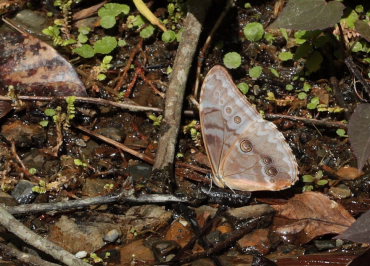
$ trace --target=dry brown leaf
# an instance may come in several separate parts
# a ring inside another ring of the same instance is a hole
[[[353,180],[359,177],[365,173],[356,168],[348,166],[343,166],[345,167],[341,167],[336,173],[337,176],[341,178],[339,179],[346,180]]]
[[[8,86],[13,85],[17,94],[24,95],[49,96],[87,96],[86,91],[84,86],[71,64],[65,59],[51,46],[27,33],[22,33],[14,31],[8,31],[0,34],[0,95],[6,95]],[[6,102],[0,102],[0,118],[6,114],[10,109],[10,104]]]
[[[306,193],[299,194],[289,200],[286,204],[280,205],[273,205],[273,207],[277,212],[276,216],[290,220],[292,223],[280,226],[275,229],[276,233],[284,237],[291,236],[299,240],[300,243],[306,243],[318,236],[326,234],[338,234],[346,230],[355,220],[344,207],[323,194],[318,192],[304,192]]]

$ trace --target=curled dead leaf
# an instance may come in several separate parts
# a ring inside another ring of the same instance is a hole
[[[355,220],[344,207],[323,194],[318,192],[304,192],[306,193],[299,194],[290,199],[286,204],[280,205],[273,205],[273,207],[277,212],[276,216],[284,218],[291,222],[276,227],[275,232],[281,236],[286,237],[296,235],[295,240],[297,238],[300,243],[306,243],[318,236],[326,234],[339,234],[348,228]]]

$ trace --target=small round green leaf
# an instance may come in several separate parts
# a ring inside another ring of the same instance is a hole
[[[256,66],[252,68],[249,71],[249,76],[253,79],[257,79],[261,76],[262,72],[262,67],[260,66]]]
[[[101,26],[106,29],[110,29],[111,28],[116,24],[116,20],[114,16],[104,16],[102,17],[101,18]]]
[[[305,92],[301,92],[298,94],[298,98],[301,100],[303,100],[307,98],[307,94]]]
[[[99,40],[94,44],[94,49],[95,53],[106,54],[108,54],[114,50],[117,46],[117,41],[115,37],[107,36],[106,36]]]
[[[248,93],[249,89],[249,85],[247,83],[243,82],[242,82],[237,85],[237,86],[242,93],[244,94]]]
[[[126,15],[129,13],[130,9],[130,8],[128,5],[115,3],[108,3],[98,10],[98,14],[100,17],[109,16],[115,17],[122,13]]]
[[[176,33],[174,31],[170,30],[163,32],[162,37],[162,41],[167,42],[165,43],[170,43],[176,40]]]
[[[287,84],[285,88],[286,90],[291,91],[295,88],[294,87],[292,84]]]
[[[225,53],[223,60],[224,65],[228,68],[230,69],[234,69],[239,67],[241,64],[241,55],[236,52],[230,52],[226,54]]]
[[[44,112],[46,116],[51,116],[49,117],[56,115],[56,110],[55,109],[47,108]]]
[[[243,29],[243,32],[247,40],[254,42],[261,40],[264,34],[263,24],[256,22],[255,22],[247,24]]]

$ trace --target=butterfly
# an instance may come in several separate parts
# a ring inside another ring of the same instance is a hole
[[[227,187],[231,189],[246,191],[253,191],[268,190],[272,191],[281,190],[289,187],[297,181],[298,171],[296,159],[283,135],[272,122],[266,121],[239,90],[224,67],[216,65],[207,73],[202,86],[200,98],[200,121],[204,145],[212,168],[212,178],[215,184],[222,188]]]

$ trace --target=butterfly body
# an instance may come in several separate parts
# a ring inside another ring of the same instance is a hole
[[[203,83],[200,99],[200,117],[203,139],[212,168],[213,179],[217,186],[246,191],[269,190],[280,190],[291,186],[297,179],[298,170],[295,158],[283,135],[278,130],[274,124],[263,119],[262,117],[240,92],[225,69],[220,66],[215,66],[208,73]]]

